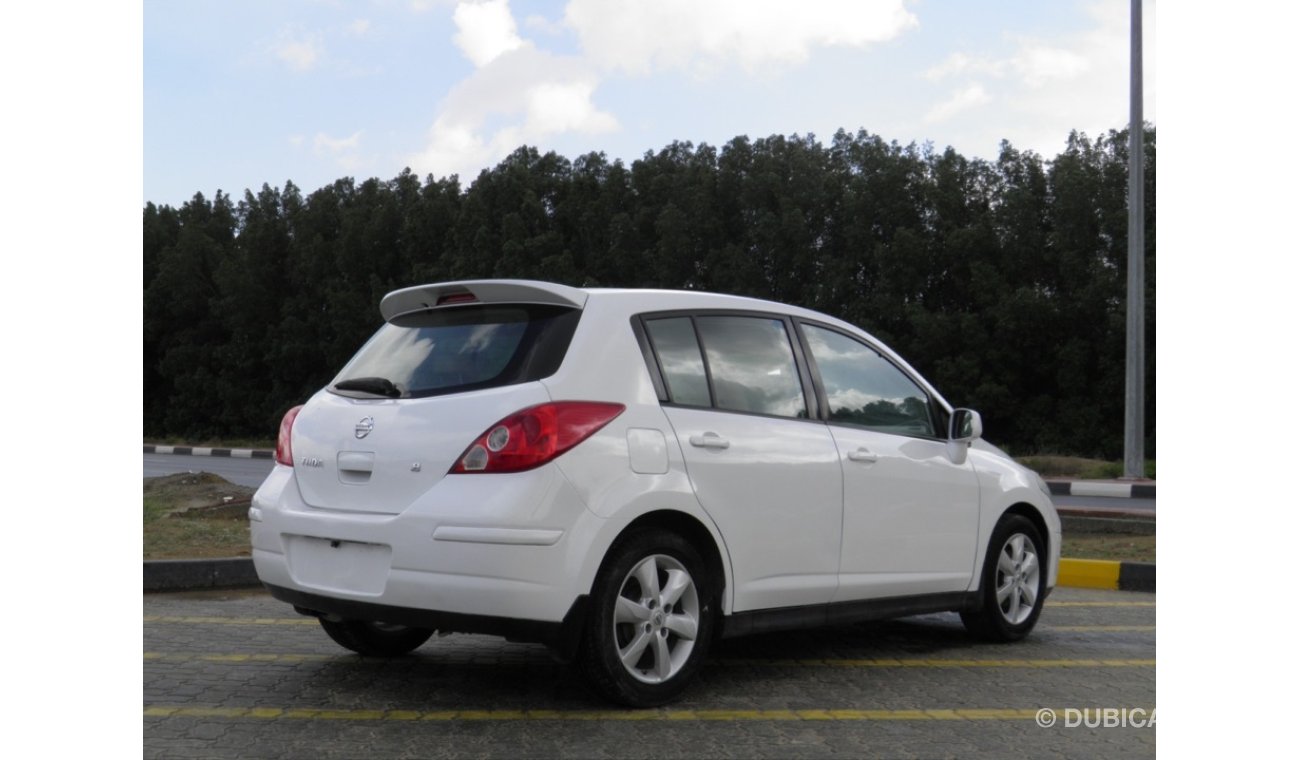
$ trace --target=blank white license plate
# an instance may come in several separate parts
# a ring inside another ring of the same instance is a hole
[[[300,536],[289,536],[287,540],[287,554],[291,576],[301,585],[356,594],[379,595],[384,591],[391,564],[392,548],[387,545],[340,541]]]

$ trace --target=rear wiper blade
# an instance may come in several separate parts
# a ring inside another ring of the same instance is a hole
[[[390,380],[380,377],[361,377],[359,378],[352,378],[339,382],[334,385],[335,390],[344,390],[359,391],[392,398],[398,398],[402,393]]]

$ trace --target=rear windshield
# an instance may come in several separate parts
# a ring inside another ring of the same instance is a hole
[[[557,371],[575,329],[581,311],[561,306],[524,304],[496,304],[451,307],[404,315],[383,326],[336,377],[329,390],[342,395],[362,397],[381,395],[412,398],[488,388],[538,380]],[[365,389],[375,383],[357,382],[366,379],[391,382],[392,393]],[[333,387],[342,383],[352,387],[344,389]]]

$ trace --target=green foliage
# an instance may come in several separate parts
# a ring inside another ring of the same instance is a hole
[[[1086,480],[1090,479],[1107,480],[1119,478],[1123,475],[1123,463],[1119,461],[1110,461],[1069,456],[1051,455],[1036,455],[1015,458],[1018,462],[1046,478],[1059,477]],[[1146,459],[1145,464],[1145,478],[1156,479],[1156,459]]]
[[[388,290],[424,282],[496,277],[541,279],[581,286],[689,288],[748,295],[807,306],[864,326],[908,358],[956,404],[981,409],[989,438],[1014,450],[1059,451],[1114,459],[1122,451],[1126,248],[1127,134],[1070,135],[1066,150],[1050,162],[1006,144],[993,162],[840,130],[826,146],[808,136],[737,137],[720,148],[677,141],[626,166],[595,152],[572,160],[523,146],[464,189],[457,179],[416,178],[409,170],[389,181],[341,179],[304,197],[294,185],[245,192],[243,200],[198,195],[179,208],[144,207],[144,432],[152,437],[267,437],[284,411],[323,386],[380,323],[377,302]],[[1146,135],[1148,452],[1154,452],[1155,380],[1155,131]]]

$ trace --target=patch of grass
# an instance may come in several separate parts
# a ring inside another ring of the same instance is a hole
[[[1079,457],[1052,455],[1032,455],[1015,458],[1019,463],[1037,472],[1044,477],[1059,477],[1083,479],[1114,479],[1123,476],[1123,462]],[[1156,459],[1146,459],[1145,478],[1156,479]]]
[[[1156,535],[1126,535],[1104,534],[1066,535],[1062,537],[1062,556],[1068,558],[1147,562],[1155,563],[1156,559]]]
[[[251,554],[246,513],[253,489],[231,483],[211,473],[181,473],[158,478],[145,478],[143,501],[143,529],[144,559],[187,559],[247,556]]]

